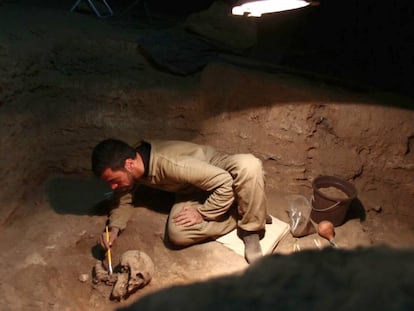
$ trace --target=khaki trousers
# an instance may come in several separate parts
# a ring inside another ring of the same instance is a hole
[[[262,162],[257,158],[250,154],[240,154],[230,155],[218,153],[210,162],[211,164],[221,168],[229,172],[234,180],[233,187],[235,195],[235,203],[232,208],[218,219],[213,221],[209,221],[205,220],[201,223],[186,227],[182,226],[178,226],[173,223],[172,218],[186,206],[192,206],[197,209],[202,205],[208,194],[204,193],[197,193],[181,195],[177,194],[175,203],[172,208],[167,223],[167,231],[168,239],[175,245],[185,246],[211,239],[215,239],[230,232],[237,227],[246,231],[260,231],[265,229],[265,221],[267,213],[266,198],[264,190],[264,176]]]

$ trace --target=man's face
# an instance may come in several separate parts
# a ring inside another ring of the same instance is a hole
[[[134,179],[131,173],[124,169],[117,170],[113,170],[110,168],[106,168],[103,172],[101,176],[102,179],[109,184],[110,188],[113,190],[124,192],[128,191],[128,190],[132,189],[134,183]]]

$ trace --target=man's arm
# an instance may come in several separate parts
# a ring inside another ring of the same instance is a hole
[[[118,205],[112,209],[111,209],[109,217],[109,242],[107,241],[105,232],[102,233],[100,237],[100,244],[103,249],[109,249],[115,241],[121,232],[126,228],[128,220],[130,219],[133,209],[132,198],[132,194],[128,193],[127,194],[114,198],[114,205]]]
[[[165,169],[170,178],[174,180],[175,182],[183,184],[190,184],[197,188],[198,188],[210,193],[210,194],[198,211],[206,220],[215,220],[227,212],[234,201],[233,180],[232,176],[225,170],[200,160],[189,157],[185,157],[173,165]]]
[[[127,193],[123,195],[116,199],[118,203],[118,207],[111,209],[109,217],[109,228],[117,227],[121,231],[125,229],[130,218],[133,210],[133,204],[132,200],[133,198],[131,193]]]

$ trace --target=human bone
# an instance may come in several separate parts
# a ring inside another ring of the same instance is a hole
[[[103,262],[101,261],[97,261],[94,267],[94,275],[93,282],[94,284],[98,284],[99,282],[103,282],[107,285],[113,285],[117,280],[117,274],[114,274],[110,275],[104,266]]]
[[[121,273],[118,274],[118,279],[113,289],[112,297],[118,299],[125,298],[132,293],[148,284],[151,280],[152,276],[154,272],[154,265],[152,260],[146,253],[136,250],[130,250],[122,254],[120,258]]]
[[[131,250],[123,253],[120,259],[121,271],[129,272],[128,291],[132,291],[134,288],[138,288],[144,286],[150,282],[154,271],[154,265],[152,260],[146,253],[136,250]]]
[[[118,273],[117,281],[114,286],[112,290],[111,297],[112,298],[120,300],[122,298],[126,297],[128,293],[127,289],[128,285],[129,274],[127,273]]]

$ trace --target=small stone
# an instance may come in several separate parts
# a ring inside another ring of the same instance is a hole
[[[85,282],[89,280],[89,275],[87,274],[80,274],[78,279],[79,279],[80,282]]]
[[[380,213],[382,210],[382,206],[378,205],[375,205],[373,208],[374,211],[378,213]]]

